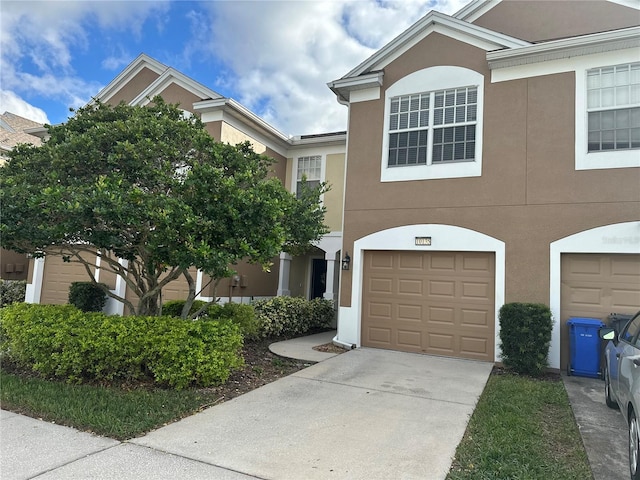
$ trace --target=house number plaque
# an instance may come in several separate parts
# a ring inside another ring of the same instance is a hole
[[[431,237],[415,237],[415,245],[418,246],[431,246]]]

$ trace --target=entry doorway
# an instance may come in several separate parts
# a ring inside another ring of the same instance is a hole
[[[326,290],[327,260],[320,258],[314,258],[312,261],[311,284],[310,295],[310,299],[318,298],[322,298]]]

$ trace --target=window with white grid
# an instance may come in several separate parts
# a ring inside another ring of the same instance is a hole
[[[390,105],[388,167],[435,164],[444,162],[471,161],[475,160],[477,108],[477,86],[465,87],[392,97]]]
[[[322,155],[316,155],[314,156],[309,156],[299,157],[297,160],[297,176],[296,191],[299,192],[302,184],[306,180],[306,185],[311,188],[316,188],[321,182]]]
[[[588,152],[597,152],[617,150],[626,150],[640,148],[640,62],[627,64],[595,68],[587,70],[587,101],[588,123]]]

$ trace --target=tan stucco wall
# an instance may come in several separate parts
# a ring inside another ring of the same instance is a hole
[[[504,0],[495,7],[477,19],[474,24],[531,42],[549,40],[604,31],[638,25],[640,14],[638,10],[618,4],[601,0]]]
[[[345,154],[330,154],[326,156],[326,170],[325,181],[330,185],[330,190],[324,194],[324,206],[326,207],[325,224],[329,227],[330,231],[342,231],[342,216],[344,189],[345,161]]]
[[[114,95],[110,98],[108,103],[115,106],[121,102],[128,103],[138,96],[140,93],[159,77],[159,75],[151,70],[145,67],[132,79],[128,82]]]
[[[439,223],[464,227],[498,238],[506,243],[506,301],[549,302],[549,244],[558,239],[583,230],[603,225],[640,219],[640,168],[575,171],[574,146],[574,74],[569,73],[491,84],[486,66],[485,52],[433,33],[406,55],[391,63],[385,70],[385,88],[406,74],[433,65],[452,63],[479,71],[485,75],[483,171],[482,177],[384,183],[380,183],[380,171],[384,107],[383,99],[352,104],[350,108],[347,187],[345,213],[344,250],[352,251],[354,241],[374,232],[401,225]],[[352,271],[342,273],[341,305],[350,306]]]
[[[225,122],[222,122],[220,141],[234,145],[247,141],[249,141],[253,149],[257,153],[262,154],[266,152],[266,146],[248,135]]]

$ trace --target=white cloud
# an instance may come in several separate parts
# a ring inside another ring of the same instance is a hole
[[[74,56],[88,51],[90,39],[97,29],[109,28],[139,35],[142,24],[149,15],[162,14],[168,7],[168,2],[146,1],[127,2],[101,1],[3,1],[0,5],[2,17],[2,27],[0,35],[0,49],[3,55],[0,64],[2,86],[20,95],[39,96],[50,99],[55,99],[67,106],[77,107],[87,102],[102,87],[97,82],[84,80],[73,66]],[[126,64],[127,51],[120,51],[104,61],[104,68],[119,68]],[[28,70],[23,66],[28,63],[36,67]]]
[[[50,123],[45,112],[41,109],[30,104],[11,91],[7,90],[0,90],[0,113],[9,112],[42,124],[48,124]]]
[[[212,15],[208,40],[203,41],[201,29],[197,41],[201,48],[204,44],[211,54],[222,60],[232,73],[227,72],[216,79],[219,84],[232,85],[239,95],[239,101],[288,134],[302,134],[341,130],[346,128],[347,109],[338,103],[326,83],[341,77],[432,9],[451,14],[468,2],[461,0],[408,0],[396,1],[363,0],[359,1],[295,2],[209,2]]]

